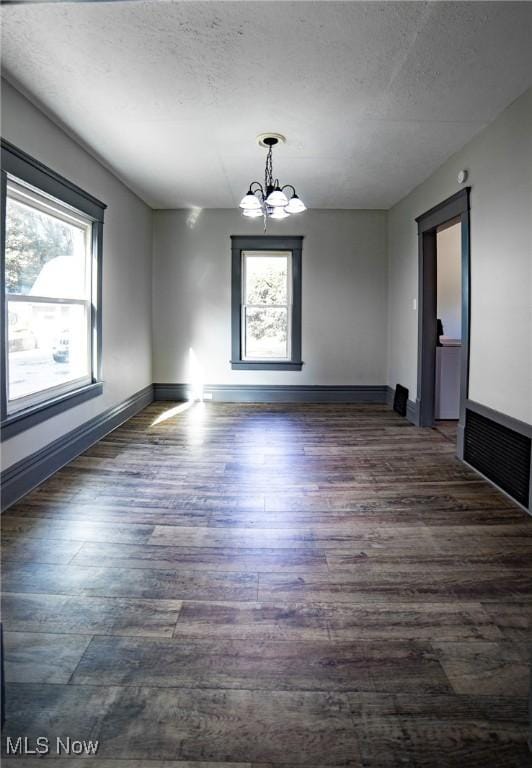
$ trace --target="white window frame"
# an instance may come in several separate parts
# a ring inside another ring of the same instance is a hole
[[[246,361],[269,362],[288,362],[291,358],[291,336],[292,308],[292,252],[287,250],[276,250],[266,251],[246,250],[241,253],[242,263],[242,289],[241,304],[242,310],[241,329],[242,359]],[[287,354],[284,358],[247,356],[247,342],[246,333],[247,329],[246,314],[246,309],[267,309],[274,308],[286,309],[287,319]],[[287,299],[286,303],[269,305],[263,304],[246,304],[247,280],[247,260],[249,258],[282,258],[287,260],[287,278],[286,291]]]
[[[11,199],[24,206],[41,212],[80,228],[84,231],[85,250],[86,254],[85,263],[85,284],[88,288],[86,299],[69,299],[38,295],[5,293],[5,299],[8,306],[12,303],[30,304],[39,303],[55,305],[83,306],[85,310],[87,333],[86,345],[87,353],[87,374],[59,385],[51,386],[17,398],[10,398],[9,353],[9,323],[6,330],[7,336],[7,343],[5,364],[6,368],[6,408],[8,417],[27,408],[47,401],[52,398],[79,388],[92,382],[93,378],[94,357],[92,348],[91,313],[94,300],[94,284],[91,251],[93,220],[78,211],[74,211],[56,199],[49,198],[37,190],[23,184],[19,180],[7,179],[6,200]]]

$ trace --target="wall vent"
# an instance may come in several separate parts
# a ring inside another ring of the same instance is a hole
[[[394,395],[393,410],[397,412],[400,415],[404,417],[407,415],[407,410],[409,390],[403,386],[397,383]]]
[[[464,440],[464,459],[516,500],[527,508],[529,503],[531,444],[530,438],[471,410],[466,408],[466,418]]]

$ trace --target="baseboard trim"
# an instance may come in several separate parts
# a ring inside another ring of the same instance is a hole
[[[461,458],[460,461],[471,470],[480,477],[488,483],[507,498],[513,503],[529,515],[532,516],[532,505],[529,509],[514,498],[496,483],[484,474],[478,469],[474,466],[465,460],[466,459]]]
[[[185,401],[189,399],[190,390],[190,386],[185,384],[172,384],[156,383],[153,385],[154,395],[154,401]]]
[[[456,454],[457,458],[463,461],[464,459],[464,454],[465,432],[465,428],[463,423],[459,422],[457,428],[457,437]]]
[[[86,450],[92,445],[153,402],[153,386],[149,385],[117,405],[107,410],[34,453],[9,467],[1,473],[2,493],[2,512]]]
[[[407,405],[407,412],[406,417],[414,426],[419,426],[419,412],[418,403],[408,400]]]
[[[178,401],[188,399],[190,394],[188,384],[154,384],[146,387],[125,400],[36,452],[9,467],[1,473],[2,495],[2,512],[105,436],[149,405],[153,401]],[[250,403],[254,402],[339,403],[360,403],[393,404],[393,388],[384,385],[321,386],[283,385],[206,385],[203,393],[215,401]],[[466,407],[528,436],[532,436],[532,426],[468,399]],[[497,488],[528,513],[532,515],[532,492],[528,510],[477,469],[464,461],[470,468]],[[407,406],[407,419],[414,424],[418,423],[418,413],[417,404],[409,400]]]
[[[205,399],[221,402],[250,403],[280,403],[284,402],[301,403],[370,403],[385,404],[387,400],[387,387],[383,385],[348,385],[344,386],[314,385],[204,385],[203,392]],[[154,397],[156,401],[166,400],[173,401],[190,399],[189,385],[183,384],[169,384],[155,383],[154,388]]]
[[[521,434],[532,439],[532,425],[510,416],[470,399],[466,399],[465,404],[466,409],[471,410],[479,414]]]

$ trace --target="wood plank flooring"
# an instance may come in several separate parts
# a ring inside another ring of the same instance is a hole
[[[532,614],[532,520],[511,501],[454,458],[453,424],[420,431],[385,406],[196,404],[176,411],[173,403],[156,403],[79,457],[2,516],[3,609],[8,711],[4,736],[41,736],[99,740],[96,757],[61,756],[62,768],[462,768],[523,768],[532,764],[527,744]],[[33,768],[39,758],[6,758],[6,765]]]

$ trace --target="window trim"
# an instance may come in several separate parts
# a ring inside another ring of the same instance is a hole
[[[101,357],[102,347],[102,257],[104,212],[107,206],[97,199],[6,140],[1,138],[1,176],[0,213],[2,228],[0,255],[0,312],[4,322],[4,331],[0,343],[0,398],[1,440],[6,440],[103,392]],[[94,287],[91,305],[90,333],[93,339],[91,381],[63,393],[52,393],[51,398],[7,414],[7,378],[6,354],[8,346],[7,304],[5,290],[5,230],[7,185],[8,177],[22,182],[33,188],[43,196],[58,199],[63,205],[81,213],[92,221],[92,272],[94,276]]]
[[[49,295],[34,295],[30,293],[9,293],[6,289],[5,296],[9,318],[9,310],[18,304],[34,304],[73,306],[81,306],[85,314],[86,340],[86,373],[65,382],[53,384],[34,392],[30,392],[15,398],[10,397],[9,352],[6,356],[6,413],[8,418],[20,412],[45,403],[63,394],[67,394],[75,390],[92,383],[94,360],[91,354],[92,346],[91,314],[94,297],[92,267],[92,232],[93,220],[89,217],[55,199],[53,200],[39,190],[8,177],[7,182],[6,199],[17,203],[30,210],[35,210],[82,230],[85,250],[85,290],[89,289],[84,298],[60,298]],[[8,324],[8,342],[9,340],[9,322]]]
[[[241,301],[241,310],[242,314],[241,325],[241,333],[242,361],[247,362],[290,362],[292,357],[291,350],[292,336],[291,332],[292,320],[291,314],[292,304],[292,290],[293,286],[292,273],[292,266],[293,256],[292,251],[263,251],[274,258],[286,258],[287,270],[286,282],[287,286],[287,301],[283,304],[274,305],[256,304],[247,304],[246,299],[248,258],[256,256],[262,253],[243,249],[241,252],[242,266],[242,271],[241,288],[242,292]],[[267,309],[269,308],[274,309],[278,308],[285,309],[287,314],[287,342],[286,344],[287,356],[278,358],[258,358],[250,356],[248,357],[246,353],[246,335],[247,331],[246,318],[246,313],[247,309]]]
[[[301,357],[301,306],[302,284],[302,246],[303,236],[250,236],[232,235],[231,239],[232,259],[232,279],[231,283],[232,301],[231,326],[231,369],[236,370],[256,370],[301,371],[303,364]],[[242,255],[242,251],[290,251],[292,255],[291,262],[291,298],[290,337],[289,344],[291,356],[289,360],[248,360],[243,357],[242,332]]]

